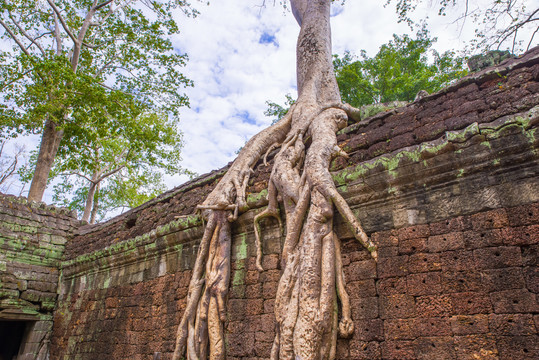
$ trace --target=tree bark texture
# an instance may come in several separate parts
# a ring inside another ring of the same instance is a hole
[[[54,161],[64,134],[64,130],[58,129],[58,123],[53,120],[49,117],[45,124],[35,169],[28,196],[28,200],[35,201],[41,201],[46,188],[49,175],[54,163]],[[70,61],[73,72],[76,73],[78,68],[83,42],[86,36],[92,20],[99,6],[99,0],[94,0],[90,8],[87,13],[76,38],[69,32],[74,44]],[[56,36],[56,55],[59,56],[63,54],[63,44],[58,21],[60,18],[66,32],[67,27],[59,9],[52,0],[47,0],[53,11],[55,24],[54,32]],[[67,107],[58,112],[64,113],[63,120],[66,120],[70,116],[71,109]]]
[[[41,201],[46,187],[49,175],[53,165],[56,154],[63,136],[63,130],[59,130],[56,123],[52,120],[48,119],[45,124],[35,169],[28,196],[28,200],[35,201]]]
[[[336,132],[346,126],[348,117],[353,117],[357,109],[341,103],[332,63],[330,25],[330,0],[291,0],[292,10],[301,28],[297,44],[297,66],[298,100],[278,123],[256,135],[248,142],[222,180],[200,207],[208,221],[197,258],[190,285],[186,309],[178,329],[176,347],[173,359],[177,360],[185,353],[188,359],[220,359],[226,356],[221,324],[226,320],[226,298],[231,260],[223,258],[230,255],[230,222],[235,220],[239,212],[247,210],[245,199],[245,190],[253,165],[273,149],[278,148],[268,186],[268,207],[254,218],[257,253],[257,268],[262,271],[261,231],[263,218],[274,217],[281,223],[281,214],[286,218],[285,237],[281,260],[282,273],[275,300],[276,334],[271,355],[271,359],[334,359],[338,334],[346,338],[352,334],[353,328],[340,257],[340,242],[333,229],[333,217],[336,209],[352,227],[355,237],[376,257],[376,249],[345,201],[337,191],[328,168],[333,157],[344,153],[337,145]],[[342,313],[339,318],[337,311],[340,298]],[[216,292],[216,278],[221,281]],[[214,320],[210,321],[212,311]]]

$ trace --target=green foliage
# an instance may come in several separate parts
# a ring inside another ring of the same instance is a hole
[[[125,197],[131,193],[131,197],[115,203],[138,204],[138,190],[145,194],[152,194],[164,188],[156,172],[159,168],[170,174],[182,171],[178,164],[180,160],[181,135],[177,128],[180,107],[188,105],[188,99],[180,89],[193,83],[180,72],[187,60],[187,55],[178,53],[172,46],[169,36],[179,33],[179,28],[172,15],[177,8],[192,17],[197,14],[186,0],[159,1],[59,0],[0,0],[0,38],[13,44],[12,50],[1,52],[0,89],[3,99],[0,103],[0,137],[14,137],[25,133],[41,134],[47,121],[53,121],[64,134],[57,155],[51,177],[63,176],[65,183],[56,187],[56,202],[66,202],[71,192],[75,194],[73,201],[87,192],[88,181],[81,177],[76,181],[64,174],[76,174],[89,178],[105,168],[104,174],[120,167],[108,181],[108,185],[101,184],[100,194],[108,194],[107,199]],[[20,171],[24,179],[30,180],[32,173],[27,168]],[[113,189],[125,193],[112,195]],[[140,176],[141,180],[135,182],[135,176]]]
[[[435,92],[446,86],[452,81],[466,75],[467,71],[464,68],[464,59],[456,56],[454,52],[437,53],[432,47],[436,39],[430,38],[427,30],[423,29],[417,33],[417,37],[413,39],[407,35],[393,35],[393,40],[386,44],[382,45],[378,53],[372,58],[368,57],[365,51],[360,51],[361,60],[355,60],[351,54],[347,53],[342,57],[334,56],[334,64],[337,80],[343,101],[357,107],[368,104],[396,101],[412,101],[421,89],[431,93]],[[429,55],[434,60],[429,64]]]
[[[4,30],[0,37],[13,43],[13,50],[0,53],[4,65],[0,71],[0,91],[4,98],[0,115],[0,123],[3,135],[27,132],[40,133],[45,120],[50,117],[63,127],[66,122],[72,122],[69,113],[92,97],[95,92],[103,93],[100,88],[120,91],[131,95],[151,109],[162,111],[177,118],[180,107],[188,104],[186,96],[177,90],[181,88],[192,83],[182,75],[180,70],[185,64],[188,56],[174,52],[169,36],[179,32],[178,26],[172,18],[172,10],[179,8],[190,14],[195,14],[186,1],[138,1],[112,2],[96,11],[86,32],[83,27],[88,15],[97,2],[93,0],[64,0],[55,2],[65,23],[65,27],[58,24],[58,17],[46,1],[0,0]],[[83,36],[83,43],[78,47],[71,37]],[[101,96],[100,101],[108,101],[107,97]],[[80,55],[75,57],[78,50]]]
[[[81,129],[75,123],[66,125],[65,130],[70,141],[61,143],[50,180],[58,179],[53,188],[53,200],[56,204],[74,209],[82,215],[87,201],[88,191],[91,183],[99,184],[99,189],[93,200],[98,203],[99,218],[103,218],[108,212],[125,207],[129,208],[137,206],[163,192],[166,188],[163,182],[163,173],[172,175],[184,173],[190,174],[180,166],[180,149],[182,145],[182,137],[176,128],[176,124],[164,114],[144,113],[145,105],[131,102],[131,108],[98,106],[93,108],[90,103],[73,113],[73,118],[84,117],[92,121],[92,125]],[[29,180],[31,173],[26,167],[21,173],[23,180]],[[29,162],[33,164],[37,158],[34,153]],[[121,103],[125,105],[127,101],[123,98]],[[119,93],[115,95],[126,96]]]
[[[297,101],[289,93],[285,95],[286,100],[285,101],[285,105],[283,106],[271,101],[266,101],[267,108],[264,112],[264,115],[270,117],[274,117],[274,120],[272,121],[272,125],[284,116],[286,115],[291,105],[292,105]]]

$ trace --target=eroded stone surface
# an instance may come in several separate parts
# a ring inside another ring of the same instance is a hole
[[[538,355],[537,258],[539,247],[539,163],[538,158],[539,52],[537,48],[521,59],[510,59],[505,66],[483,70],[438,93],[429,95],[411,105],[379,114],[345,129],[338,138],[351,159],[336,158],[332,166],[335,183],[380,249],[378,263],[373,262],[338,217],[338,236],[343,239],[343,259],[356,331],[351,339],[339,339],[337,359],[404,359],[532,359]],[[52,358],[150,358],[159,352],[164,360],[173,354],[176,328],[182,314],[198,242],[202,232],[199,217],[189,216],[222,175],[223,169],[182,186],[107,223],[78,229],[78,234],[66,246],[52,341]],[[228,359],[268,359],[274,335],[273,303],[280,275],[279,254],[283,239],[274,220],[264,220],[264,273],[256,272],[252,220],[265,204],[263,192],[272,166],[259,163],[249,185],[251,211],[243,214],[233,226],[232,252],[233,258],[226,329]],[[26,282],[26,286],[41,286],[41,291],[50,290],[45,284]],[[0,270],[7,272],[0,257]]]

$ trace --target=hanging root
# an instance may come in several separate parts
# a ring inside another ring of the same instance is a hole
[[[277,142],[275,143],[274,143],[269,147],[264,156],[263,161],[264,166],[267,166],[267,158],[270,152],[274,150],[275,149],[279,148],[282,144]]]
[[[196,261],[194,266],[187,297],[187,305],[177,331],[175,351],[173,356],[173,360],[179,360],[181,355],[185,353],[188,335],[194,332],[194,328],[196,312],[205,281],[203,277],[206,258],[208,254],[211,240],[214,235],[214,231],[217,225],[217,219],[215,213],[212,213],[209,218],[199,247]]]
[[[333,188],[328,189],[332,200],[335,206],[339,212],[345,219],[352,229],[354,236],[370,253],[372,257],[376,260],[378,259],[377,247],[369,238],[363,229],[361,225],[344,199],[337,191],[335,187],[331,187]]]
[[[257,251],[256,264],[257,270],[261,272],[264,271],[262,264],[262,259],[263,253],[260,233],[261,231],[260,225],[260,221],[265,218],[270,217],[277,219],[279,225],[280,233],[281,235],[283,232],[283,227],[281,218],[279,212],[277,201],[277,192],[274,184],[270,179],[268,186],[268,205],[266,209],[262,212],[254,217],[255,246]]]
[[[341,302],[342,310],[342,316],[338,326],[339,331],[339,335],[343,338],[349,338],[352,334],[354,330],[354,324],[351,318],[351,314],[349,297],[345,287],[345,284],[343,268],[341,252],[341,243],[339,238],[334,233],[333,239],[335,248],[336,268],[335,267],[336,277],[337,293],[339,298]]]
[[[225,359],[225,349],[223,339],[223,323],[226,319],[226,300],[230,275],[230,226],[227,211],[219,210],[211,210],[209,218],[197,256],[189,290],[186,309],[178,330],[175,352],[173,356],[173,360],[179,360],[181,355],[187,352],[189,359],[205,359],[208,353],[211,359]]]

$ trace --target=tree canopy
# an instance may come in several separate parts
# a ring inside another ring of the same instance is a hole
[[[0,90],[4,99],[0,106],[1,136],[6,137],[26,133],[43,134],[34,177],[41,176],[41,188],[45,184],[56,153],[62,147],[65,151],[76,153],[77,139],[88,135],[98,115],[109,119],[122,112],[117,121],[133,118],[134,114],[124,116],[136,103],[137,112],[158,113],[177,123],[180,108],[188,104],[188,99],[179,89],[193,84],[181,72],[188,55],[179,53],[172,46],[170,36],[180,30],[173,16],[174,9],[180,9],[190,16],[196,14],[188,2],[181,0],[168,1],[64,0],[60,1],[46,0],[31,2],[19,0],[0,0],[0,24],[4,30],[0,37],[14,45],[11,51],[0,52],[0,60],[5,64],[0,71]],[[100,107],[109,113],[84,115],[88,108],[98,109]],[[108,127],[113,122],[103,121],[101,125]]]
[[[367,55],[365,51],[360,51],[361,60],[355,60],[355,56],[346,52],[343,57],[334,56],[334,65],[342,101],[358,108],[363,105],[396,101],[413,101],[419,91],[424,90],[431,94],[446,86],[452,81],[466,75],[465,61],[463,57],[456,56],[455,52],[449,51],[440,54],[432,48],[437,38],[431,38],[427,30],[423,29],[417,33],[415,40],[407,35],[393,35],[393,40],[381,46],[379,52],[372,58]]]
[[[145,112],[145,106],[133,102],[130,108],[117,107],[109,108],[101,106],[94,107],[90,106],[81,107],[73,114],[73,118],[86,117],[91,124],[83,128],[66,126],[66,135],[70,140],[69,146],[65,141],[61,143],[50,179],[60,179],[53,187],[53,202],[77,210],[83,220],[93,222],[106,216],[109,211],[125,207],[129,208],[137,206],[164,191],[163,174],[172,174],[187,173],[180,165],[180,152],[183,141],[175,122],[164,114]],[[26,181],[31,175],[31,171],[26,171]]]

